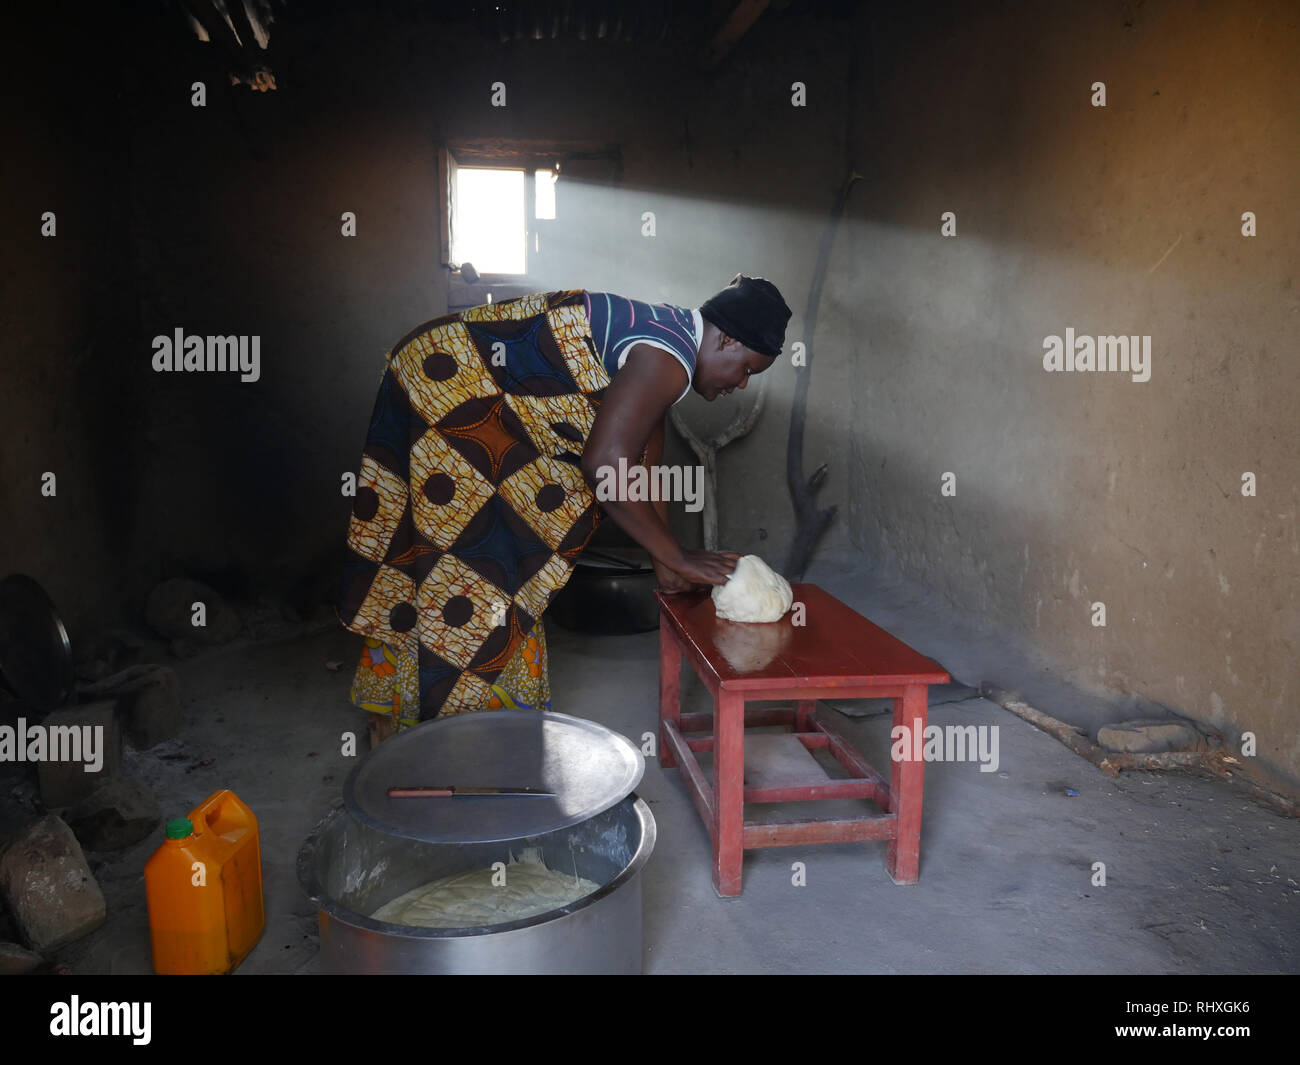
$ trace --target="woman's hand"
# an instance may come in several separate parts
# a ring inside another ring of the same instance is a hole
[[[691,584],[716,585],[724,585],[742,555],[732,552],[714,552],[694,550],[684,551],[681,558],[672,568],[677,575]]]
[[[668,594],[691,591],[695,585],[689,580],[670,568],[656,560],[651,560],[658,580],[660,590]]]

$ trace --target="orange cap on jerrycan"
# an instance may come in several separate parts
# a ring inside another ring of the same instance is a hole
[[[261,880],[259,836],[256,815],[230,791],[221,790],[208,797],[185,817],[167,822],[167,838],[144,866],[154,968],[157,974],[221,974],[236,968],[260,938],[265,924]]]

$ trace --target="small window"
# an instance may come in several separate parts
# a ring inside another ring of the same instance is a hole
[[[555,191],[555,186],[557,175],[556,171],[551,169],[540,169],[535,172],[535,205],[534,218],[544,220],[554,220],[556,216],[555,209],[556,202]]]
[[[459,166],[457,170],[453,204],[453,239],[452,258],[457,263],[470,262],[480,274],[525,274],[527,270],[528,228],[526,216],[527,171],[521,170]]]
[[[602,182],[618,185],[622,174],[621,150],[618,145],[583,141],[527,141],[492,139],[449,141],[438,148],[439,261],[448,269],[447,306],[449,311],[483,303],[489,291],[496,302],[532,292],[562,287],[572,275],[575,248],[586,246],[582,237],[583,219],[574,213],[567,194],[559,189],[572,163],[590,173],[600,172]]]

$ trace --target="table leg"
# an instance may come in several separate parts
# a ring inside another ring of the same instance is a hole
[[[796,709],[795,732],[800,733],[810,731],[809,723],[815,715],[816,707],[816,700],[798,700]]]
[[[660,732],[658,756],[660,767],[664,769],[674,768],[677,764],[662,723],[670,720],[680,728],[681,690],[681,663],[683,655],[665,612],[660,612],[660,649],[659,702]]]
[[[887,872],[896,884],[912,884],[919,880],[919,849],[923,799],[924,760],[918,759],[891,759],[890,807],[897,818],[897,836],[888,843],[886,858]],[[906,726],[908,745],[909,756],[922,748],[927,715],[928,685],[907,685],[902,698],[894,698],[894,727]]]
[[[740,694],[720,690],[715,701],[713,763],[715,825],[713,834],[714,884],[718,895],[726,897],[740,896],[742,889],[743,840],[744,730],[744,697]]]

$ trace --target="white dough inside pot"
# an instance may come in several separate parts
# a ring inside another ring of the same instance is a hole
[[[416,927],[447,928],[472,927],[509,922],[548,912],[576,901],[598,890],[599,885],[577,875],[553,871],[544,864],[539,848],[525,848],[520,858],[504,865],[503,883],[495,881],[493,869],[473,869],[423,884],[391,901],[373,913],[374,919],[394,924]]]

